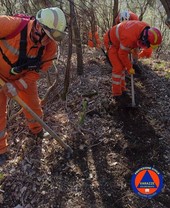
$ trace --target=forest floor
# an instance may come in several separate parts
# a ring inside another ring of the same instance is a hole
[[[139,64],[140,69],[134,77],[135,87],[135,97],[138,108],[126,108],[126,106],[118,105],[112,97],[111,92],[111,67],[104,61],[104,57],[99,51],[91,50],[87,50],[84,56],[84,76],[76,76],[75,64],[72,67],[69,91],[66,102],[59,99],[58,94],[63,87],[64,73],[64,68],[62,62],[57,66],[59,73],[57,86],[50,94],[46,103],[43,108],[44,112],[44,120],[73,150],[73,155],[69,160],[66,156],[66,152],[58,143],[55,139],[47,138],[38,143],[29,135],[25,120],[22,114],[17,115],[10,119],[11,116],[18,110],[17,106],[9,112],[8,130],[10,133],[9,143],[10,147],[9,156],[9,161],[0,168],[0,208],[119,208],[168,208],[170,204],[170,172],[168,164],[170,160],[170,62],[156,59],[142,60]],[[142,198],[134,193],[131,187],[131,178],[135,171],[142,167],[153,167],[162,173],[164,185],[160,193],[151,199]],[[40,96],[44,95],[48,87],[47,78],[43,77],[39,83]],[[130,85],[130,79],[127,74],[127,87],[129,90],[129,94],[123,104],[127,105],[131,104]],[[53,80],[57,77],[53,70],[49,73]],[[72,61],[77,60],[74,56]]]

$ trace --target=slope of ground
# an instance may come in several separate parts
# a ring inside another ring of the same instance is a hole
[[[71,158],[68,160],[65,152],[54,139],[49,138],[37,143],[29,133],[25,125],[25,120],[22,114],[18,115],[8,123],[8,129],[10,132],[10,158],[9,162],[0,168],[1,187],[0,192],[0,207],[5,208],[85,208],[168,208],[170,203],[170,191],[169,187],[170,183],[170,173],[168,168],[170,148],[169,149],[170,131],[170,96],[169,92],[170,80],[170,66],[168,62],[153,60],[146,63],[139,63],[140,69],[135,76],[135,96],[138,108],[132,109],[117,105],[111,94],[111,69],[108,64],[104,63],[103,58],[99,52],[92,51],[86,51],[84,75],[81,77],[76,76],[73,70],[72,74],[67,101],[65,102],[58,98],[57,93],[62,87],[64,73],[62,67],[59,70],[58,86],[52,91],[44,108],[44,121],[69,145],[73,148],[74,152]],[[160,194],[150,200],[138,197],[132,190],[130,185],[132,174],[139,168],[144,166],[152,166],[162,172],[164,179],[164,187]],[[40,96],[44,93],[47,88],[46,83],[46,77],[40,81]],[[131,98],[129,94],[125,100],[125,104],[131,104]],[[130,80],[127,76],[127,81],[128,89],[130,89]]]

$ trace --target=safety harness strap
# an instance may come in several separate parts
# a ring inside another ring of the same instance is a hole
[[[11,66],[11,70],[10,73],[14,75],[19,74],[17,73],[23,72],[21,71],[25,69],[32,70],[36,70],[38,72],[40,68],[41,63],[41,58],[43,54],[43,49],[44,51],[45,46],[41,46],[39,49],[38,53],[36,57],[32,58],[27,57],[27,26],[26,24],[24,28],[21,32],[20,44],[19,51],[19,55],[18,60],[17,62],[12,64],[10,60],[8,58],[4,53],[0,47],[0,49],[1,55],[2,53],[3,58],[6,62],[7,64]]]
[[[26,53],[27,43],[26,39],[27,35],[27,26],[26,24],[24,28],[21,32],[20,47],[19,56],[18,61],[14,64],[12,64],[10,60],[8,58],[4,53],[2,49],[0,47],[0,51],[3,57],[3,58],[6,62],[6,63],[12,67],[18,65],[19,65],[25,62],[26,60]]]
[[[12,64],[8,58],[3,52],[1,48],[0,47],[0,51],[4,60],[6,61],[6,63],[12,67]]]
[[[20,44],[19,57],[17,63],[15,65],[19,66],[23,64],[23,62],[24,64],[27,58],[26,54],[27,52],[26,53],[27,45],[27,26],[28,26],[27,24],[21,32]]]

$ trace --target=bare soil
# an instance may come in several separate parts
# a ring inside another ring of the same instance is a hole
[[[128,92],[129,94],[118,104],[111,95],[111,69],[100,52],[91,50],[86,52],[84,60],[84,76],[77,76],[74,64],[72,68],[69,92],[66,101],[62,101],[57,95],[63,87],[64,73],[64,69],[61,63],[57,67],[59,71],[58,84],[55,89],[50,94],[47,102],[44,106],[44,120],[74,151],[70,159],[67,158],[67,153],[58,143],[55,139],[49,138],[36,142],[27,129],[25,119],[22,114],[16,116],[8,122],[8,130],[10,134],[9,145],[10,143],[9,160],[4,166],[0,168],[0,207],[5,208],[117,208],[168,208],[170,204],[170,174],[169,170],[170,154],[170,87],[170,63],[167,61],[150,59],[138,63],[139,68],[134,78],[135,84],[135,97],[138,108],[127,108],[131,103],[130,80],[129,76],[126,77]],[[146,166],[151,166],[158,170],[162,173],[164,181],[164,186],[160,194],[151,199],[142,198],[135,194],[131,188],[131,179],[132,175],[137,169]],[[47,89],[47,78],[43,77],[39,82],[40,96],[43,96]],[[9,112],[9,119],[12,114],[18,110],[18,106],[15,105],[13,109]],[[54,79],[54,71],[52,70],[49,75]]]

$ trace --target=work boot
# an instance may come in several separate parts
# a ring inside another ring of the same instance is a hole
[[[43,128],[40,132],[35,135],[35,138],[36,144],[41,145],[42,144],[42,140],[50,135],[48,134],[50,133],[46,132]]]
[[[33,134],[30,130],[29,133],[30,138],[31,137],[29,142],[29,146],[32,146],[42,144],[43,137],[44,138],[45,138],[49,136],[49,133],[47,132],[43,129],[41,131],[36,134]]]
[[[8,159],[8,157],[7,153],[3,153],[5,154],[0,154],[0,166],[4,165],[5,163]]]
[[[41,139],[45,138],[49,136],[49,133],[47,132],[43,129],[38,133],[36,134],[36,138],[40,138]]]

